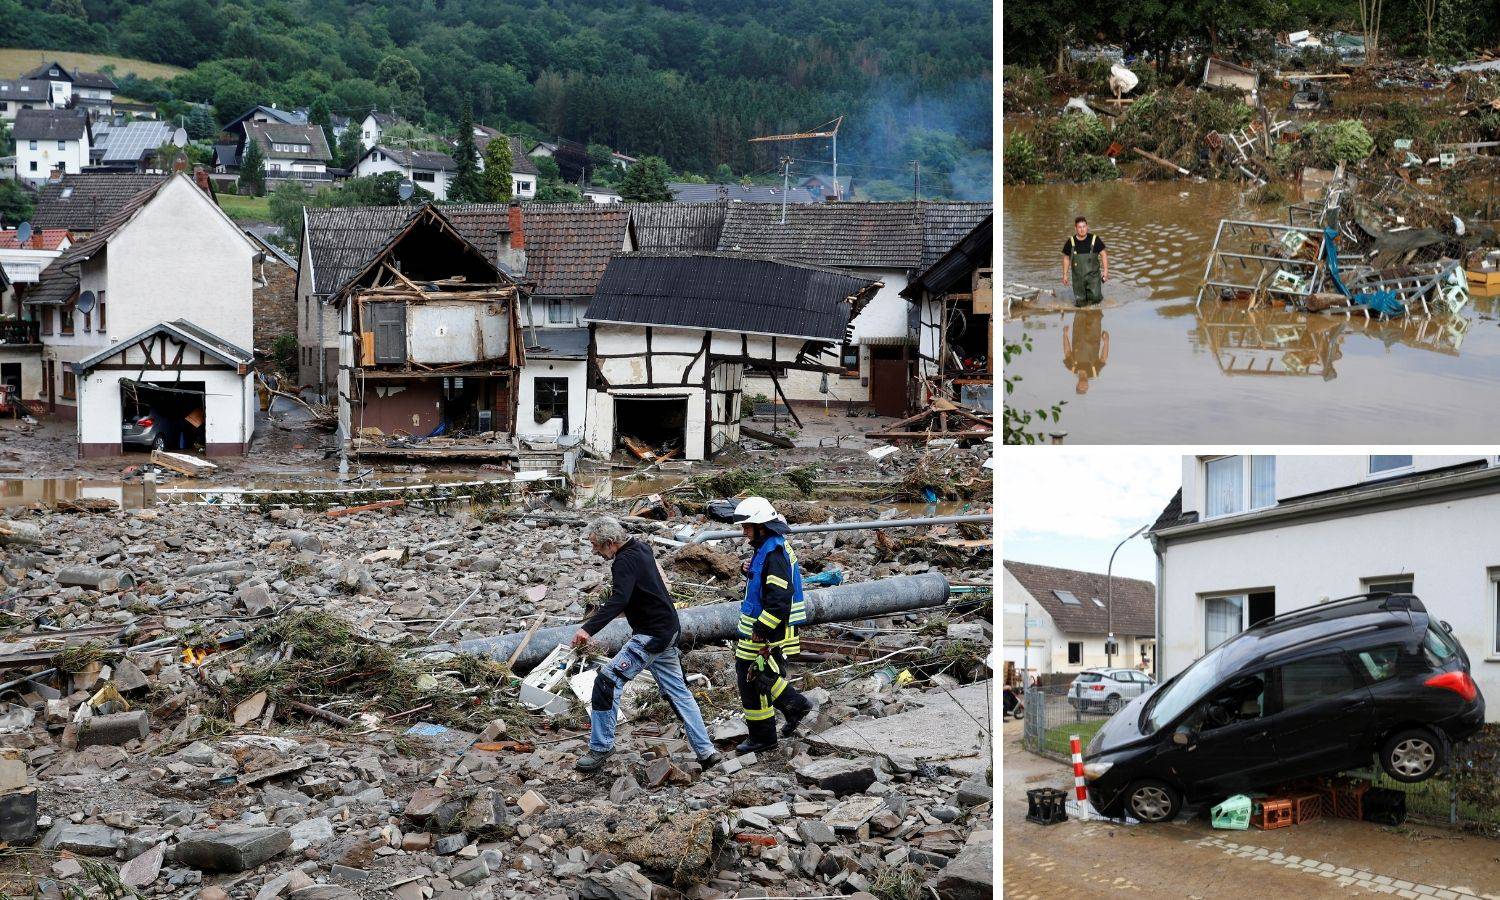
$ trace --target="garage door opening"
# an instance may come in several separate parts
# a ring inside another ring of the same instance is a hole
[[[122,450],[150,450],[154,449],[203,451],[206,441],[205,383],[187,381],[161,385],[134,381],[122,380],[120,384],[122,418]]]
[[[625,446],[635,452],[646,450],[659,454],[673,449],[682,450],[686,443],[687,397],[657,398],[617,398],[615,400],[615,430],[619,446]]]

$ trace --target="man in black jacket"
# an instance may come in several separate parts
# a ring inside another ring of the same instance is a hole
[[[608,600],[582,624],[572,639],[572,647],[582,646],[623,612],[633,634],[614,658],[598,670],[591,699],[589,752],[574,764],[579,771],[594,772],[603,767],[614,748],[619,695],[629,681],[645,669],[650,669],[660,691],[669,701],[683,725],[688,742],[705,769],[722,761],[710,740],[699,707],[686,684],[676,643],[681,628],[677,612],[650,547],[628,535],[617,520],[605,516],[588,524],[587,535],[595,554],[612,561],[612,593]]]

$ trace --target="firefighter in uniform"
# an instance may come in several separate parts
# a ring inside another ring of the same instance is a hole
[[[1063,286],[1072,285],[1076,307],[1097,306],[1102,300],[1103,285],[1108,279],[1109,260],[1104,243],[1097,235],[1090,233],[1088,222],[1082,215],[1075,218],[1075,232],[1065,243],[1062,250],[1063,258]]]
[[[775,714],[779,709],[786,720],[780,736],[788,738],[813,710],[813,704],[787,682],[786,657],[801,651],[796,629],[806,620],[801,577],[794,552],[785,540],[787,524],[766,498],[750,497],[740,502],[734,512],[734,520],[740,524],[755,553],[746,565],[747,585],[738,625],[739,637],[735,646],[737,683],[748,730],[748,738],[735,748],[739,755],[773,748],[778,742]]]

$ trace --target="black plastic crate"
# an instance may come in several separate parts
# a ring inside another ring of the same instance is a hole
[[[1067,792],[1054,788],[1039,788],[1027,791],[1028,807],[1027,820],[1044,825],[1056,824],[1067,820],[1066,808]]]
[[[1371,788],[1363,797],[1362,818],[1366,821],[1393,826],[1403,824],[1407,818],[1406,803],[1406,794],[1400,790],[1380,788]]]

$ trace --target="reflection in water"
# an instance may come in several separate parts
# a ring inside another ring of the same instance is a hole
[[[1339,344],[1344,328],[1344,319],[1268,308],[1249,309],[1244,303],[1209,301],[1198,309],[1197,326],[1189,336],[1194,345],[1211,353],[1225,375],[1318,376],[1329,381],[1336,377],[1335,363],[1342,355]]]
[[[1063,328],[1062,345],[1064,365],[1078,377],[1075,387],[1077,395],[1087,393],[1091,379],[1098,377],[1108,360],[1109,350],[1109,333],[1103,329],[1103,311],[1098,309],[1082,309],[1075,314],[1071,323]]]

